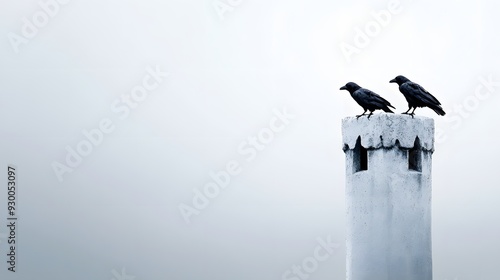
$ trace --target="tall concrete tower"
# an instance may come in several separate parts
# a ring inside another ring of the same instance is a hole
[[[434,138],[434,122],[431,118],[394,114],[377,114],[368,119],[364,117],[359,118],[349,117],[342,120],[343,149],[346,157],[347,256],[346,263],[348,280],[432,280],[431,215],[431,168]]]

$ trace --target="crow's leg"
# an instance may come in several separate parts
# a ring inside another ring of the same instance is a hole
[[[370,113],[367,118],[369,119],[372,114],[373,116],[373,111],[370,111]]]
[[[408,110],[406,112],[400,113],[403,114],[408,114],[408,113],[411,109],[412,107],[409,106]]]
[[[413,111],[408,115],[411,115],[413,119],[414,117],[415,113],[414,113],[417,107],[413,107]]]
[[[365,114],[367,110],[366,108],[363,113],[359,115],[356,115],[357,120],[360,116],[366,115]]]

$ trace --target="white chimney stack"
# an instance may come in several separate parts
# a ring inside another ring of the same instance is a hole
[[[343,149],[346,156],[347,255],[346,263],[348,280],[432,280],[431,209],[431,168],[434,138],[434,122],[432,118],[394,114],[376,114],[368,118],[364,116],[359,118],[349,117],[342,120]]]

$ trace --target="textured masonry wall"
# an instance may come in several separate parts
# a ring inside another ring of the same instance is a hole
[[[347,118],[342,121],[342,130],[346,160],[347,254],[347,279],[354,280],[370,279],[399,280],[425,280],[432,279],[431,217],[431,162],[433,147],[434,124],[432,119],[421,117],[412,118],[405,115],[395,115],[381,114],[366,118]],[[361,145],[368,149],[368,170],[355,172],[352,165],[356,140],[361,135]],[[412,148],[417,135],[420,139],[422,172],[408,170],[408,149]]]

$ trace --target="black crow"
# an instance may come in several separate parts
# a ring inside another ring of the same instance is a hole
[[[405,77],[400,75],[390,81],[390,83],[398,83],[400,92],[404,95],[408,103],[409,110],[401,114],[408,114],[413,117],[415,113],[414,112],[417,107],[428,107],[435,111],[439,115],[444,116],[445,114],[444,110],[442,109],[441,104],[437,99],[420,85],[411,81]],[[413,111],[411,113],[407,113],[412,109],[413,107]]]
[[[389,102],[377,94],[367,89],[361,87],[355,83],[349,82],[344,86],[339,89],[342,90],[346,90],[350,93],[352,97],[364,110],[363,114],[355,116],[358,118],[364,115],[368,109],[370,112],[368,119],[372,115],[374,110],[380,109],[386,112],[391,113],[395,113],[387,107],[391,107],[395,109]]]

